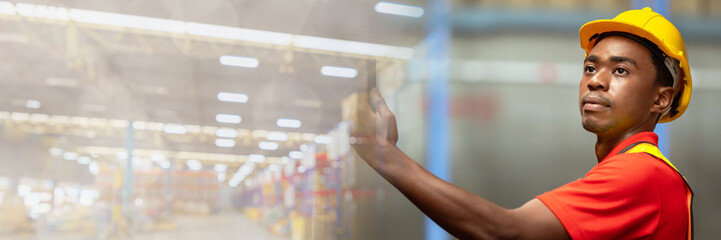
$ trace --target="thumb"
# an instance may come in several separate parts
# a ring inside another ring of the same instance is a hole
[[[371,91],[371,98],[375,108],[378,113],[383,116],[387,116],[393,113],[391,111],[388,107],[384,99],[381,94],[377,88],[373,88]]]

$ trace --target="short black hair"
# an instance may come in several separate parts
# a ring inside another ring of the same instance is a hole
[[[660,85],[666,87],[673,87],[673,80],[671,73],[664,63],[664,58],[663,60],[660,54],[654,54],[654,51],[662,52],[655,44],[648,40],[644,38],[641,40],[647,41],[650,46],[656,49],[649,49],[651,53],[652,62],[656,70],[655,84]]]

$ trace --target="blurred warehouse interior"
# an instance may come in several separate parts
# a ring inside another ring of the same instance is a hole
[[[629,8],[651,6],[675,23],[685,38],[694,78],[694,95],[685,116],[660,128],[667,140],[660,148],[679,167],[694,188],[696,236],[700,239],[721,235],[714,221],[721,213],[721,193],[718,189],[721,129],[716,120],[721,118],[721,80],[721,0],[662,1],[624,0],[603,1],[539,0],[370,1],[352,0],[321,0],[89,1],[31,0],[25,1],[0,1],[0,205],[0,239],[182,239],[186,238],[297,239],[436,239],[419,210],[355,156],[349,145],[348,132],[352,125],[352,113],[360,106],[355,92],[363,91],[375,82],[398,118],[400,148],[420,163],[428,165],[428,150],[434,147],[429,120],[435,111],[428,106],[440,66],[446,87],[449,181],[505,207],[517,207],[535,196],[580,177],[595,164],[593,135],[580,128],[577,100],[583,53],[578,44],[578,28],[589,20],[612,17]],[[450,7],[447,13],[428,7],[433,4]]]

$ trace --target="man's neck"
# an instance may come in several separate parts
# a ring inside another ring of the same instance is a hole
[[[597,157],[597,161],[600,163],[614,148],[624,140],[638,133],[648,131],[654,131],[655,125],[651,126],[653,127],[647,128],[642,128],[636,129],[632,131],[628,131],[622,134],[597,134],[597,141],[595,145],[595,152]]]

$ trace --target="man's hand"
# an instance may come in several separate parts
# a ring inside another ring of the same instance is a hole
[[[386,104],[378,89],[375,88],[371,90],[370,99],[377,112],[373,112],[368,104],[364,104],[368,101],[361,101],[357,115],[357,120],[351,133],[352,140],[351,141],[353,147],[360,156],[372,167],[376,169],[383,164],[384,156],[389,149],[395,148],[398,136],[396,121],[395,117]]]

